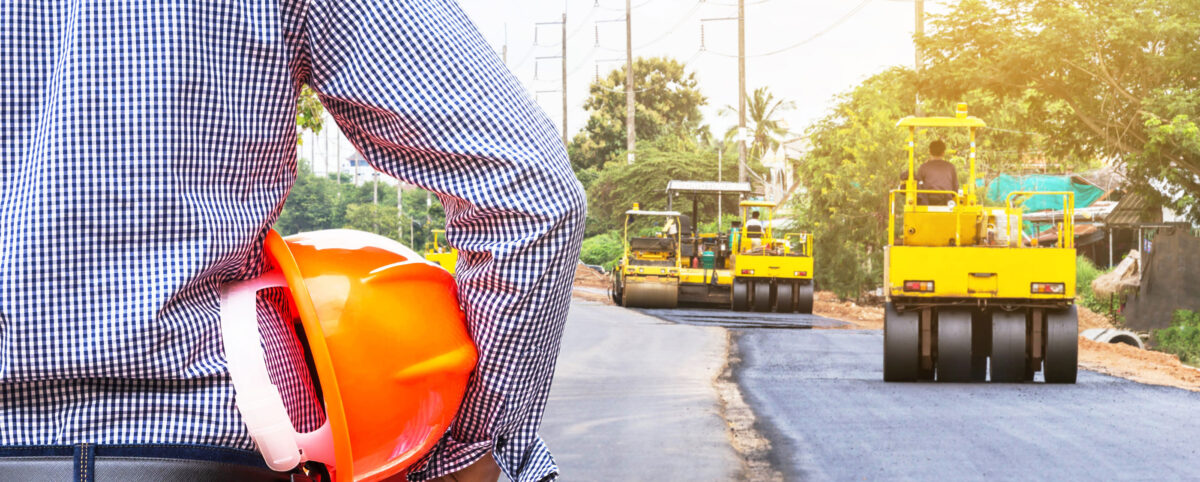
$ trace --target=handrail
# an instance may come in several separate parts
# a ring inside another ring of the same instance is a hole
[[[1017,209],[1013,202],[1015,196],[1027,196],[1031,197],[1040,195],[1059,196],[1065,196],[1063,221],[1061,225],[1060,224],[1058,246],[1061,248],[1074,248],[1074,229],[1075,193],[1072,191],[1049,191],[1045,192],[1031,191],[1015,191],[1008,194],[1006,198],[1006,205],[1009,210]]]

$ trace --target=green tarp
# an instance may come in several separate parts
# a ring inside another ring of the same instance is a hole
[[[1056,192],[1070,191],[1075,193],[1074,207],[1078,209],[1090,206],[1105,194],[1103,190],[1091,185],[1073,181],[1070,175],[1036,175],[1015,176],[1002,174],[991,181],[986,192],[986,204],[996,206],[1005,206],[1008,195],[1013,192],[1023,191],[1046,192]],[[1027,212],[1050,210],[1063,210],[1064,196],[1056,195],[1037,195],[1028,197],[1020,196],[1016,202]],[[1026,222],[1025,231],[1030,234],[1050,229],[1050,225],[1042,225],[1035,228]]]
[[[1075,195],[1074,208],[1082,208],[1092,205],[1105,193],[1101,189],[1091,185],[1073,182],[1071,176],[1061,175],[1036,175],[1014,176],[1002,174],[993,180],[988,186],[986,197],[988,205],[1001,206],[1005,204],[1008,195],[1013,192],[1022,191],[1048,192],[1059,191],[1073,191]],[[1023,202],[1022,206],[1026,212],[1063,209],[1063,196],[1042,195],[1029,197]]]

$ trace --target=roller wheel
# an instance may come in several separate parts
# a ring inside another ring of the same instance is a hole
[[[802,283],[797,286],[797,297],[796,310],[801,313],[806,314],[811,314],[813,310],[813,284],[811,283]]]
[[[754,311],[761,312],[770,312],[772,307],[771,290],[772,287],[769,281],[762,280],[764,281],[758,281],[753,284],[754,300]]]
[[[908,382],[918,379],[919,363],[919,327],[918,312],[898,313],[890,302],[885,305],[884,346],[884,359],[883,368],[884,380],[888,382]]]
[[[732,284],[732,290],[731,294],[733,311],[748,311],[749,307],[749,286],[747,282],[739,280],[735,280]]]
[[[998,311],[992,314],[991,373],[991,382],[1015,383],[1024,381],[1028,366],[1028,358],[1026,350],[1026,318],[1024,309],[1012,312]]]
[[[775,311],[782,313],[791,313],[794,308],[794,284],[791,282],[780,282],[776,288],[776,296]]]
[[[973,381],[980,382],[987,382],[988,362],[988,357],[991,347],[991,312],[985,311],[974,311],[972,317],[972,371],[971,376]]]
[[[942,382],[968,382],[972,381],[973,356],[972,315],[970,311],[964,309],[947,308],[938,310],[937,319],[937,381]]]
[[[1046,345],[1044,363],[1044,378],[1047,383],[1075,383],[1077,376],[1078,350],[1078,327],[1077,310],[1074,305],[1066,309],[1046,311]]]

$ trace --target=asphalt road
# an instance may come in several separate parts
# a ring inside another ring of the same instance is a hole
[[[554,454],[564,480],[599,481],[714,481],[737,480],[743,467],[727,436],[727,428],[721,417],[713,380],[722,368],[727,338],[723,328],[674,324],[617,307],[574,300],[571,307],[555,378],[540,433]]]
[[[1200,394],[1177,389],[1144,385],[1081,370],[1077,385],[1018,384],[884,384],[881,371],[882,335],[880,331],[739,329],[734,334],[741,361],[734,371],[744,396],[758,418],[758,429],[772,442],[771,463],[790,480],[998,480],[1196,480],[1200,475]]]

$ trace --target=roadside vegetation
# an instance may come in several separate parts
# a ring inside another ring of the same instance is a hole
[[[1182,362],[1194,366],[1200,367],[1200,313],[1186,310],[1176,310],[1170,327],[1154,331],[1154,337],[1155,345],[1158,350],[1177,355]]]
[[[1089,259],[1083,256],[1078,256],[1076,263],[1076,300],[1078,304],[1096,313],[1104,315],[1112,320],[1119,315],[1109,299],[1097,296],[1092,289],[1092,281],[1108,272],[1098,267]]]

